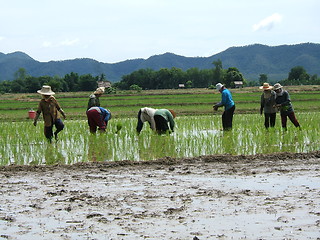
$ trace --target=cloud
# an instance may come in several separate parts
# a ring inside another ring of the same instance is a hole
[[[0,36],[0,41],[6,39],[4,37]]]
[[[272,14],[274,15],[269,16],[262,20],[258,23],[253,25],[253,31],[264,30],[268,30],[268,31],[272,29],[273,28],[275,24],[280,23],[282,20],[282,15],[281,15],[277,13]]]
[[[79,41],[79,39],[78,38],[74,39],[71,39],[73,40],[67,39],[63,41],[61,41],[59,45],[66,46],[72,46],[78,43]]]

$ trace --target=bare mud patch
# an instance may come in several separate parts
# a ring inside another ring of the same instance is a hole
[[[281,153],[266,155],[241,156],[223,155],[203,156],[196,158],[180,159],[166,158],[153,161],[141,162],[124,161],[118,162],[86,163],[70,165],[40,166],[6,166],[0,168],[1,185],[0,190],[0,239],[153,239],[319,239],[320,225],[320,151],[309,153]]]

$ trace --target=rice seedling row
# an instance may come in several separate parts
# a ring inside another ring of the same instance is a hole
[[[319,150],[320,142],[320,130],[319,121],[320,113],[297,113],[297,117],[302,125],[302,131],[298,130],[289,122],[287,131],[283,131],[280,125],[280,117],[277,116],[276,128],[266,130],[263,125],[263,117],[258,114],[243,114],[234,116],[234,127],[232,131],[228,132],[221,131],[221,115],[193,116],[176,117],[176,128],[174,133],[160,136],[154,133],[145,125],[140,135],[135,132],[137,118],[125,118],[111,119],[106,134],[91,135],[85,120],[66,120],[64,129],[58,141],[51,144],[46,141],[43,135],[43,126],[41,121],[36,128],[29,122],[0,122],[0,165],[6,165],[15,164],[19,165],[62,164],[72,164],[80,162],[101,161],[112,161],[127,160],[131,161],[148,160],[166,157],[175,157],[180,158],[216,154],[248,155],[261,153],[288,152],[306,152]],[[117,133],[117,125],[121,125],[122,129]]]

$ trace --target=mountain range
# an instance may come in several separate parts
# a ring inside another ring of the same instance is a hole
[[[146,59],[133,59],[111,64],[97,61],[93,59],[83,58],[79,58],[71,60],[40,62],[22,52],[16,52],[5,54],[0,52],[0,81],[5,80],[13,80],[15,72],[20,68],[24,68],[27,74],[35,77],[44,76],[63,76],[72,72],[77,73],[80,75],[89,74],[96,76],[104,74],[109,81],[114,82],[120,81],[122,76],[129,74],[136,70],[150,68],[148,69],[158,70],[162,68],[169,68],[176,67],[185,70],[192,68],[207,69],[214,68],[213,62],[221,59],[224,70],[230,67],[236,67],[244,75],[245,79],[253,81],[259,80],[260,74],[267,74],[269,80],[282,80],[288,77],[288,74],[293,67],[302,65],[309,75],[320,74],[320,44],[314,43],[300,43],[302,44],[290,45],[270,46],[258,44],[249,45],[240,47],[231,47],[217,54],[207,57],[186,57],[177,55],[173,53],[167,53],[152,56]]]

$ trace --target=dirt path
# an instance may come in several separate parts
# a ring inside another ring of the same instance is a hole
[[[0,190],[0,239],[146,239],[283,239],[320,239],[320,152],[305,154],[291,154],[285,153],[268,155],[244,156],[210,156],[178,160],[168,158],[150,162],[133,163],[129,162],[78,164],[71,166],[52,166],[44,167],[12,166],[0,168],[1,185]]]

